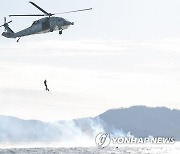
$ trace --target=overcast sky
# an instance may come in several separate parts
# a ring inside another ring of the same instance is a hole
[[[93,0],[33,0],[48,12],[54,13],[92,7],[93,11],[82,12],[63,15],[63,17],[76,24],[63,32],[60,37],[57,31],[50,34],[36,35],[22,38],[18,44],[15,39],[8,39],[1,36],[0,39],[0,115],[10,115],[26,119],[40,119],[46,121],[77,118],[78,117],[95,116],[104,111],[111,108],[129,107],[133,105],[160,106],[164,106],[174,109],[180,109],[180,17],[180,0],[174,0]],[[22,0],[13,1],[7,0],[2,0],[0,7],[0,21],[3,25],[4,16],[13,21],[10,26],[15,32],[29,26],[38,18],[30,17],[17,17],[9,18],[8,14],[25,14],[40,13],[40,11],[26,1]],[[43,83],[44,79],[47,79],[50,92],[46,92]],[[0,32],[2,33],[4,29],[1,27]]]

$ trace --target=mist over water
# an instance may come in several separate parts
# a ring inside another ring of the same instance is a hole
[[[26,153],[42,154],[60,154],[58,153],[65,154],[71,153],[76,154],[82,153],[85,154],[99,153],[100,154],[109,153],[120,154],[129,153],[134,154],[138,153],[165,154],[163,153],[172,154],[176,154],[180,152],[180,143],[175,141],[175,144],[121,144],[117,145],[109,144],[111,145],[102,149],[98,147],[95,142],[95,139],[98,134],[102,132],[109,132],[111,135],[111,137],[128,137],[132,135],[129,133],[124,133],[123,130],[119,130],[109,126],[99,117],[93,118],[85,118],[73,120],[65,121],[48,122],[44,122],[32,120],[23,120],[16,118],[12,117],[0,116],[0,154],[9,154],[13,153],[22,154]]]
[[[47,154],[49,151],[55,151],[55,153],[62,150],[66,151],[70,150],[72,151],[64,153],[78,153],[78,151],[82,151],[79,153],[84,153],[84,151],[89,151],[89,153],[97,152],[101,148],[96,145],[101,146],[101,139],[104,139],[102,135],[106,134],[105,132],[109,133],[109,139],[105,137],[105,141],[103,144],[106,142],[108,147],[103,148],[111,151],[115,151],[119,154],[118,152],[125,153],[130,150],[132,154],[137,152],[138,149],[140,149],[139,153],[172,153],[175,151],[180,151],[178,139],[178,134],[174,134],[175,139],[175,143],[169,143],[161,142],[161,144],[148,142],[144,143],[140,143],[121,142],[114,139],[128,137],[133,137],[141,136],[134,133],[133,131],[137,126],[141,128],[139,133],[143,134],[143,130],[150,129],[152,125],[155,128],[155,124],[141,126],[144,121],[136,121],[136,119],[141,120],[137,114],[138,113],[144,111],[143,113],[150,113],[150,115],[156,115],[156,117],[162,117],[161,113],[166,114],[167,118],[166,119],[166,126],[172,123],[173,119],[178,117],[179,112],[175,110],[171,110],[164,108],[157,108],[148,110],[159,111],[155,114],[151,114],[155,112],[147,112],[148,107],[132,107],[127,109],[110,110],[94,118],[83,118],[71,120],[58,121],[52,122],[45,122],[34,120],[24,120],[13,117],[5,116],[0,116],[0,154],[9,153],[8,150],[14,148],[12,151],[19,154],[24,152],[25,154],[27,149],[36,151],[36,153],[41,154],[45,150]],[[134,123],[133,123],[131,132],[124,132],[121,128],[125,130],[127,121],[129,121],[127,124],[130,125],[132,119]],[[178,130],[179,126],[178,120],[176,119],[175,123],[178,126],[172,128]],[[151,137],[157,137],[153,133],[146,133],[145,135],[147,136],[151,134]],[[144,117],[146,117],[147,121],[152,121],[151,118],[144,114]],[[163,127],[159,127],[155,129],[156,131],[163,130]],[[127,114],[123,116],[120,114],[125,110]],[[153,117],[153,120],[156,124],[162,121],[157,121]],[[170,137],[163,133],[162,137]],[[136,114],[133,114],[132,110],[137,111]],[[116,121],[112,121],[118,117],[121,117]],[[108,152],[100,150],[103,154]],[[128,120],[128,115],[131,115],[130,120]],[[118,114],[112,114],[117,112],[118,110]],[[118,123],[118,126],[114,125]],[[173,134],[173,131],[170,133]]]
[[[48,123],[32,120],[23,120],[11,117],[7,117],[3,116],[0,119],[1,124],[0,127],[1,134],[0,135],[0,141],[1,147],[40,147],[52,146],[63,147],[79,147],[96,146],[95,142],[95,138],[99,133],[107,131],[113,135],[123,136],[127,136],[126,135],[122,130],[117,130],[113,128],[108,127],[103,121],[103,120],[97,117],[98,118],[85,118],[73,120],[65,121],[59,121]]]

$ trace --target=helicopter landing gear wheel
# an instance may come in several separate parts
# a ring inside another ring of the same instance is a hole
[[[59,35],[63,34],[62,33],[62,30],[59,30]]]
[[[18,43],[20,39],[20,36],[17,40]]]

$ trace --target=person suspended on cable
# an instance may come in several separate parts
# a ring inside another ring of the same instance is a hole
[[[47,82],[45,78],[44,83],[44,84],[46,88],[46,89],[44,90],[49,91],[48,87],[47,86]]]

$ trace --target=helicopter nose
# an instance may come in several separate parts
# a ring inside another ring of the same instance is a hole
[[[74,22],[72,22],[66,21],[66,25],[74,25]]]

